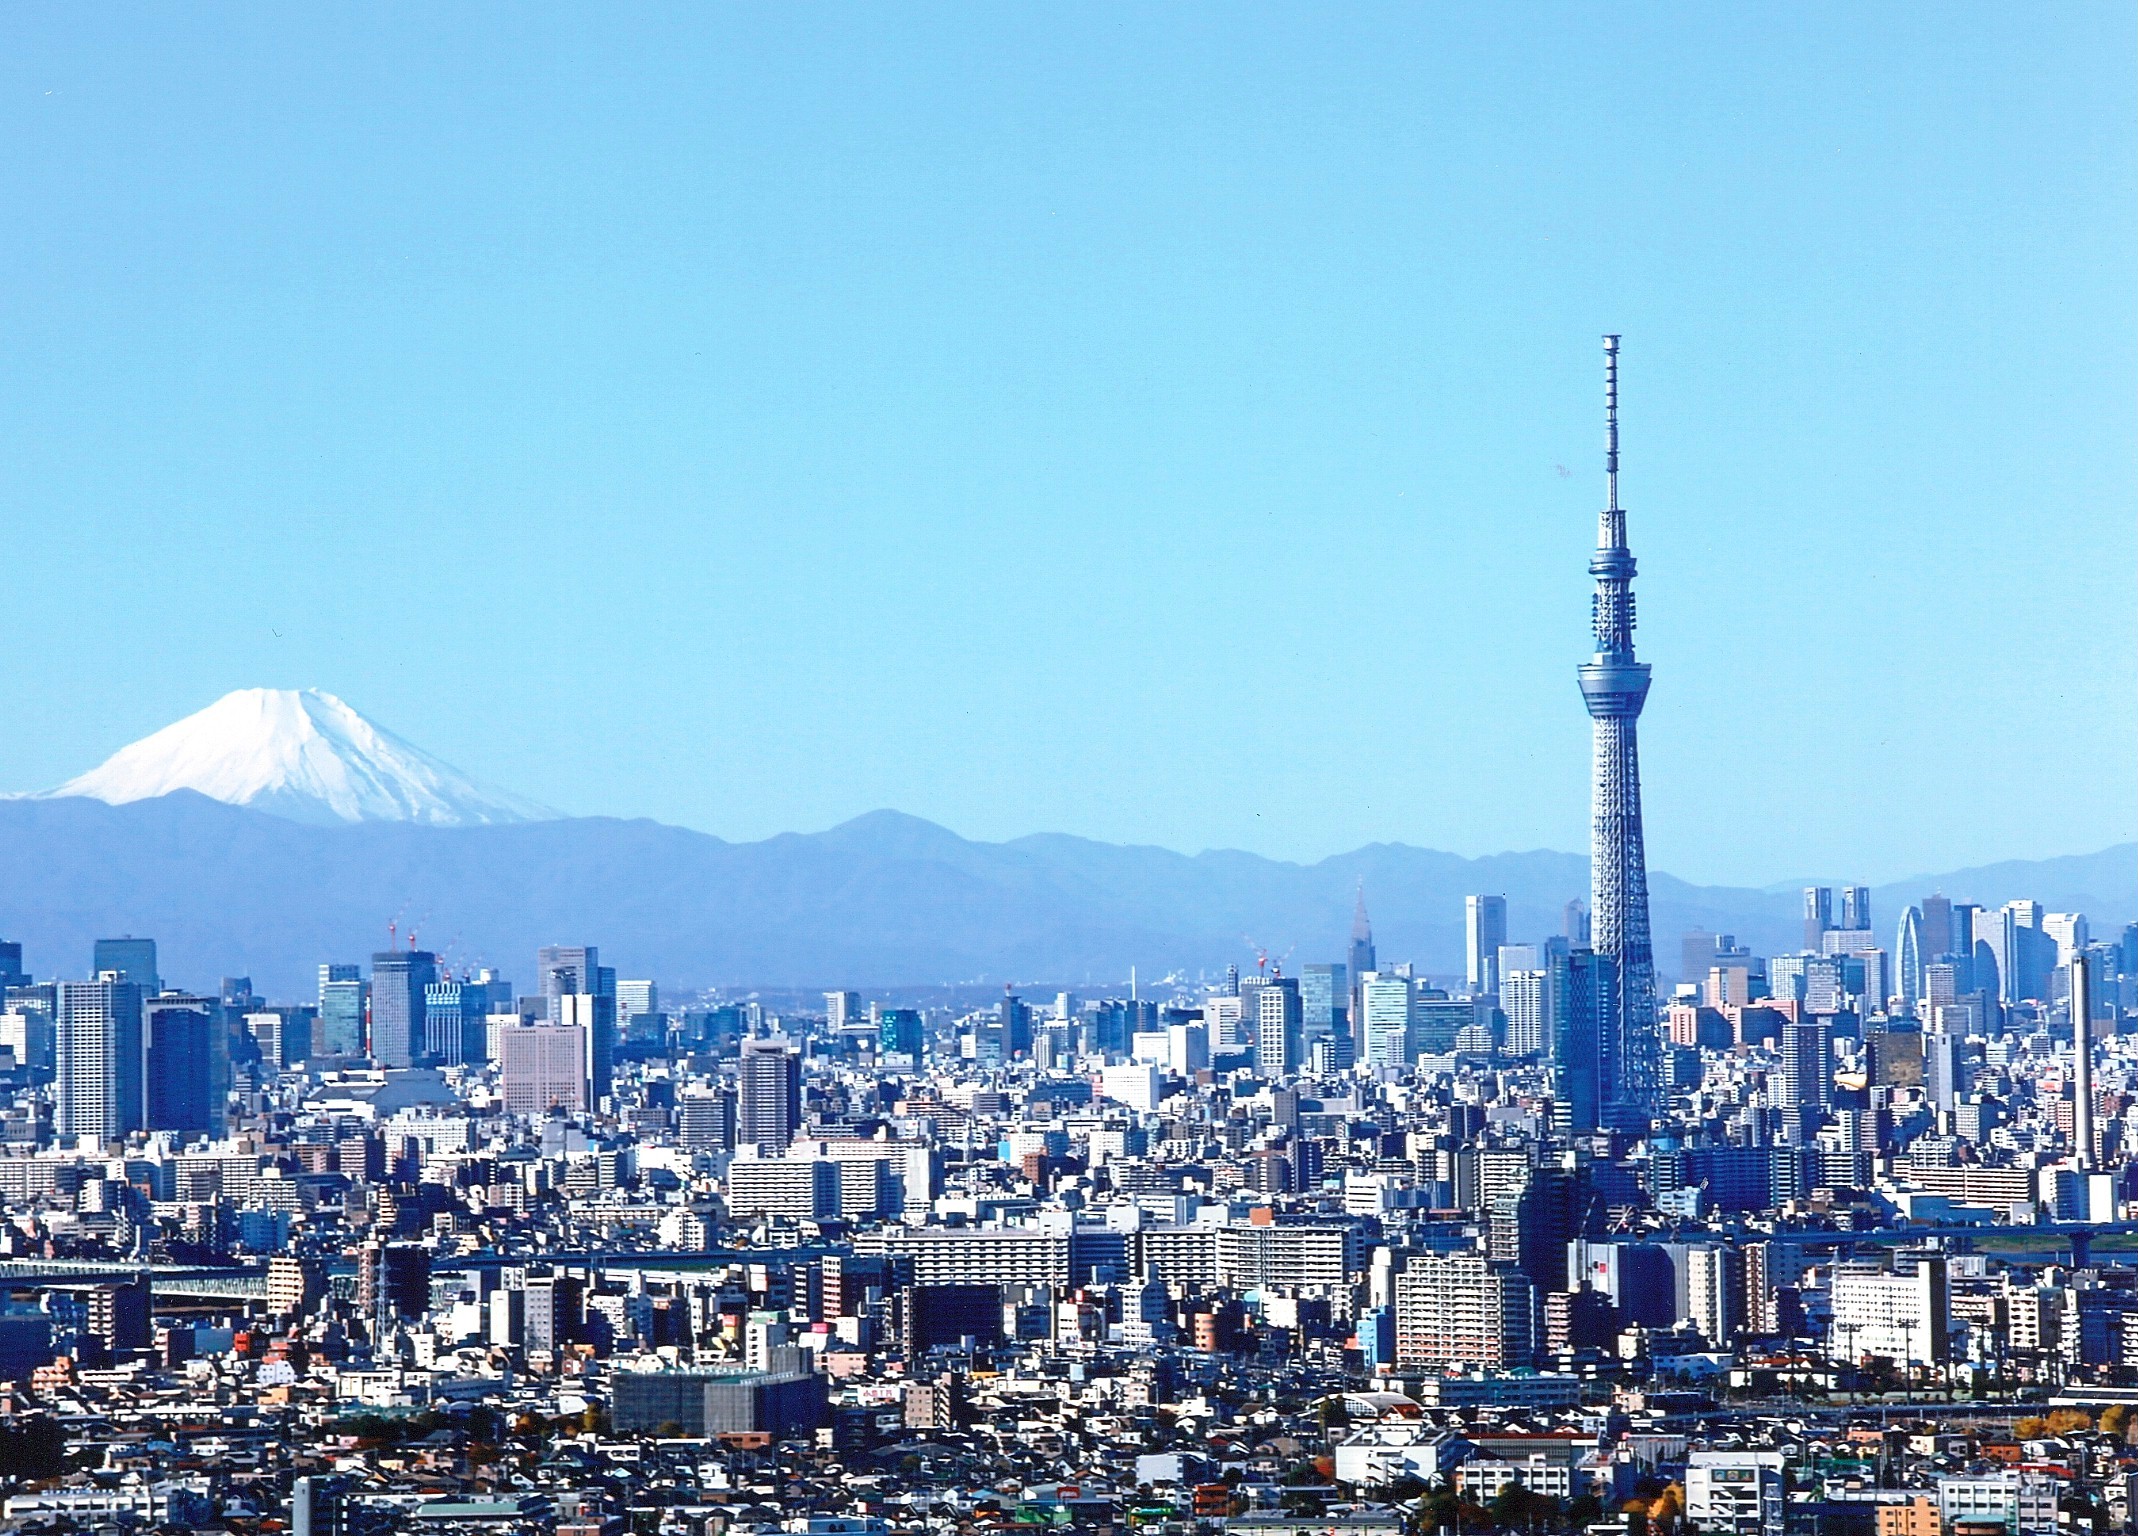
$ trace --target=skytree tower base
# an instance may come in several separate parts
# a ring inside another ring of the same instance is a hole
[[[1591,946],[1603,965],[1596,1023],[1598,1100],[1604,1127],[1634,1133],[1646,1132],[1660,1111],[1663,1097],[1636,728],[1649,686],[1651,668],[1635,659],[1633,581],[1637,567],[1627,542],[1625,514],[1618,501],[1618,335],[1605,336],[1607,504],[1600,517],[1598,546],[1589,566],[1596,583],[1593,616],[1596,653],[1577,672],[1593,728]]]

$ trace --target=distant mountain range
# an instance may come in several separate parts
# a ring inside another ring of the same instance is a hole
[[[1356,889],[1364,885],[1381,956],[1448,973],[1461,967],[1463,895],[1505,892],[1515,939],[1558,932],[1563,902],[1586,892],[1586,859],[1547,851],[1473,859],[1386,843],[1301,866],[1232,851],[1191,855],[1049,835],[978,844],[916,818],[880,811],[824,832],[741,844],[653,822],[587,818],[465,827],[378,822],[321,827],[179,793],[117,806],[82,798],[0,800],[0,936],[24,941],[28,968],[42,975],[82,975],[95,938],[131,934],[158,938],[165,977],[195,987],[243,973],[274,997],[308,998],[321,961],[363,959],[386,944],[389,920],[459,965],[486,963],[525,983],[539,944],[596,942],[619,971],[674,986],[883,986],[975,982],[1121,987],[1133,965],[1147,983],[1167,972],[1252,968],[1257,942],[1295,971],[1310,961],[1342,958]],[[1992,904],[2024,895],[2090,915],[2098,928],[2138,917],[2138,844],[2088,856],[2006,864],[1909,881],[1873,892],[1879,930],[1929,890]],[[1761,952],[1795,948],[1801,932],[1797,891],[1696,887],[1658,873],[1652,883],[1659,969],[1677,972],[1680,933],[1693,926],[1735,933]]]
[[[48,794],[0,799],[0,937],[24,942],[27,968],[43,976],[84,974],[94,939],[127,934],[156,937],[165,978],[193,987],[241,973],[276,998],[311,997],[320,962],[364,959],[387,943],[389,922],[458,965],[487,964],[527,982],[538,945],[595,942],[621,973],[670,986],[883,987],[975,983],[1120,987],[1129,978],[1253,968],[1258,944],[1291,969],[1344,956],[1355,895],[1364,889],[1382,958],[1449,974],[1463,964],[1463,895],[1505,893],[1515,941],[1558,933],[1565,902],[1587,894],[1586,858],[1543,850],[1473,859],[1396,844],[1375,844],[1307,866],[1225,851],[1189,855],[1050,834],[982,844],[909,816],[879,811],[823,832],[742,844],[647,821],[565,817],[470,779],[317,691],[244,690],[120,752],[98,769]],[[2138,843],[2083,856],[2008,863],[1900,882],[1874,891],[1874,922],[1890,934],[1901,907],[1931,891],[1992,905],[2023,896],[2087,914],[2101,931],[2138,916]],[[1762,954],[1796,948],[1802,934],[1798,889],[1695,887],[1660,873],[1650,876],[1658,970],[1675,977],[1686,929],[1734,933]]]

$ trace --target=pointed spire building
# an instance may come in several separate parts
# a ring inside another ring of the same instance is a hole
[[[1607,504],[1600,517],[1598,546],[1588,567],[1597,584],[1592,608],[1595,653],[1577,672],[1592,725],[1591,945],[1605,965],[1596,997],[1596,1089],[1599,1112],[1606,1128],[1646,1132],[1661,1107],[1661,1067],[1645,856],[1636,725],[1650,684],[1650,667],[1635,659],[1633,581],[1637,569],[1627,541],[1625,514],[1618,501],[1618,335],[1605,336]]]

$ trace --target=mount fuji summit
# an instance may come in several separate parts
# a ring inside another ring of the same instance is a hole
[[[395,821],[434,826],[467,826],[557,819],[560,813],[472,779],[363,717],[343,700],[319,690],[255,689],[234,690],[211,705],[119,750],[103,763],[40,798],[88,797],[119,806],[187,790],[221,802],[312,825]]]

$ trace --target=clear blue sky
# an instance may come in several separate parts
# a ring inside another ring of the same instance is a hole
[[[1653,695],[1642,729],[1653,865],[1696,879],[1884,876],[2090,848],[2138,833],[2138,22],[2128,5],[1904,6],[265,7],[13,8],[0,18],[0,461],[9,659],[0,787],[43,788],[235,686],[321,686],[467,770],[574,812],[644,815],[747,838],[895,806],[983,838],[1042,831],[1313,858],[1378,838],[1476,852],[1586,845],[1587,726],[1576,693],[1600,473],[1600,331],[1625,333],[1625,475]]]

